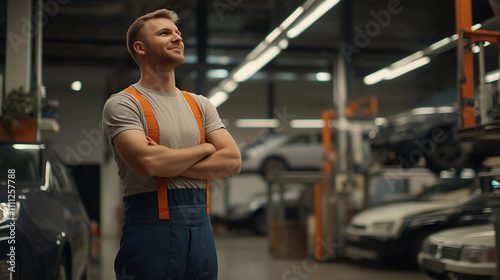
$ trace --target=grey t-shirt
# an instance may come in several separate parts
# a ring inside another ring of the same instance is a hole
[[[139,101],[129,93],[121,92],[111,95],[104,106],[102,123],[104,133],[111,144],[115,160],[119,169],[118,173],[123,183],[123,198],[130,195],[157,190],[155,177],[140,176],[125,164],[114,147],[112,140],[118,134],[123,131],[132,129],[141,130],[148,134],[147,123]],[[172,93],[161,92],[145,88],[137,84],[131,86],[146,98],[151,106],[157,120],[159,128],[159,144],[172,148],[185,148],[200,144],[200,132],[193,113],[188,103],[178,89]],[[206,135],[215,130],[225,128],[213,104],[206,97],[190,93],[199,107],[205,129]],[[178,176],[167,179],[168,189],[201,188],[206,188],[205,181]]]

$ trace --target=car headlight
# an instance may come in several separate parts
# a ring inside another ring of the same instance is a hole
[[[476,247],[465,246],[462,250],[460,259],[463,261],[474,263],[495,262],[495,249],[490,248]]]
[[[373,232],[378,234],[382,234],[386,235],[391,233],[393,231],[395,224],[394,222],[375,222],[374,224],[373,222],[372,228]]]
[[[0,224],[2,224],[6,221],[11,218],[10,213],[10,211],[6,203],[0,203]]]

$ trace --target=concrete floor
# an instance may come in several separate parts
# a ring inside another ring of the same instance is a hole
[[[411,280],[424,279],[423,275],[414,269],[400,267],[396,264],[391,265],[368,262],[353,262],[347,261],[325,262],[318,263],[311,258],[297,259],[278,259],[269,254],[269,240],[265,237],[257,237],[246,234],[233,234],[228,235],[216,236],[216,245],[218,254],[219,270],[219,280],[321,280],[325,279],[356,280],[362,279],[375,280],[383,280],[400,279]],[[118,248],[119,238],[101,238],[94,240],[92,276],[92,280],[114,280],[113,263]]]

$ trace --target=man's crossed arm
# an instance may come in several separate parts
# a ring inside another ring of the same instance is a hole
[[[240,172],[241,158],[239,150],[235,142],[226,129],[219,129],[209,133],[206,137],[207,143],[201,144],[186,148],[179,149],[175,149],[160,145],[147,138],[144,132],[140,130],[126,130],[120,133],[113,138],[113,142],[120,156],[128,166],[140,175],[145,176],[173,177],[180,176],[197,179],[215,179],[238,174]]]

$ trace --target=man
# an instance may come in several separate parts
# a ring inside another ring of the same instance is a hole
[[[175,86],[175,68],[184,63],[184,46],[181,35],[175,23],[178,19],[175,12],[163,9],[142,16],[131,25],[127,33],[127,48],[141,70],[141,79],[129,88],[110,97],[106,103],[103,112],[103,129],[111,144],[123,184],[123,199],[125,204],[123,234],[119,251],[115,260],[115,272],[118,279],[155,280],[217,279],[217,260],[213,236],[208,214],[208,184],[204,181],[239,174],[241,158],[236,144],[222,123],[214,106],[204,97],[195,94],[181,93]],[[158,124],[159,143],[147,135],[151,125],[144,113],[145,107],[150,106]],[[167,199],[160,194],[162,177],[166,179]],[[203,128],[196,118],[197,108],[201,116]],[[188,99],[194,99],[196,108],[190,107]],[[140,103],[143,97],[149,105]]]

